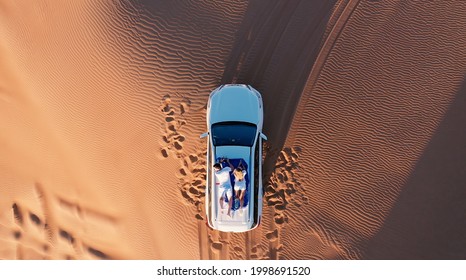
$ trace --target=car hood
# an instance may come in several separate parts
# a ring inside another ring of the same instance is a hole
[[[230,121],[241,121],[258,124],[260,119],[261,106],[260,97],[257,95],[246,86],[226,86],[212,93],[209,104],[210,114],[209,125],[219,122]]]

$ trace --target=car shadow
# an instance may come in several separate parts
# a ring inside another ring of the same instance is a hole
[[[304,87],[321,45],[325,33],[327,22],[330,16],[336,0],[330,1],[266,1],[254,0],[250,2],[240,28],[236,35],[236,42],[233,47],[230,57],[227,62],[221,84],[230,83],[242,83],[249,84],[261,92],[264,104],[264,124],[263,131],[268,136],[267,149],[267,155],[264,165],[264,182],[268,182],[286,138]]]

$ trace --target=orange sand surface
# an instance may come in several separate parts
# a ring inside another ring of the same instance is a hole
[[[466,1],[335,1],[231,1],[76,1],[0,1],[0,259],[466,259]],[[263,219],[260,228],[246,233],[223,233],[207,228],[204,220],[205,142],[198,137],[205,129],[206,104],[210,91],[224,83],[249,83],[262,93],[265,110],[264,133],[270,138],[265,147]]]

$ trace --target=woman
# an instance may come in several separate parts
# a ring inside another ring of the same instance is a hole
[[[240,199],[240,210],[243,206],[243,202],[246,188],[246,183],[245,176],[247,173],[242,162],[242,160],[240,160],[238,167],[234,169],[233,173],[235,177],[235,197]]]

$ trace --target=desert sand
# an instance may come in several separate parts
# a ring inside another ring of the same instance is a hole
[[[415,2],[395,1],[269,1],[265,0],[237,1],[77,1],[0,1],[0,259],[466,259],[466,1]],[[224,83],[247,83],[262,92],[265,114],[264,133],[268,135],[264,172],[264,215],[260,228],[247,233],[223,233],[209,229],[204,222],[205,142],[198,136],[206,130],[206,105],[210,91]]]

